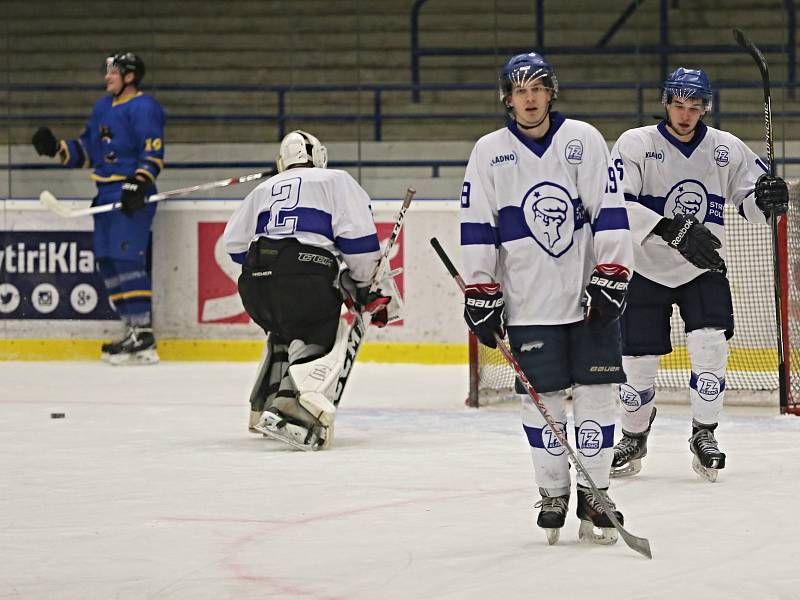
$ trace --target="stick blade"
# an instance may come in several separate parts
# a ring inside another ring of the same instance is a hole
[[[63,217],[71,217],[71,211],[66,207],[60,204],[57,198],[52,193],[47,190],[45,190],[40,193],[39,200],[47,209]]]
[[[620,532],[623,539],[628,547],[649,559],[652,559],[652,554],[649,542],[649,540],[645,538],[634,536],[625,530],[620,528]]]

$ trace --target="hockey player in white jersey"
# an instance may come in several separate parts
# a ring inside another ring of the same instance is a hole
[[[224,244],[234,261],[244,265],[237,286],[247,314],[267,332],[267,343],[251,398],[250,429],[302,449],[327,449],[332,443],[339,377],[347,350],[349,326],[340,316],[344,296],[349,297],[359,309],[370,313],[372,325],[383,326],[394,316],[399,304],[380,290],[396,290],[389,275],[376,292],[368,292],[381,253],[368,195],[346,171],[327,169],[327,150],[315,136],[299,130],[287,134],[280,144],[277,174],[255,188],[236,209],[224,231]]]
[[[500,99],[508,114],[507,126],[478,139],[470,157],[461,194],[461,246],[465,282],[465,322],[484,345],[495,347],[493,336],[507,331],[512,351],[556,422],[566,431],[567,419],[564,389],[573,388],[576,445],[583,464],[612,507],[607,494],[614,433],[614,384],[625,381],[621,363],[619,321],[633,260],[626,210],[603,136],[590,124],[566,118],[550,109],[559,92],[554,68],[538,53],[513,56],[500,72]],[[521,395],[523,427],[531,448],[536,480],[541,496],[537,524],[546,530],[549,543],[556,543],[568,509],[571,484],[567,454],[527,395]],[[577,481],[577,514],[581,521],[580,537],[607,544],[616,540],[616,532],[588,484],[579,473]],[[623,515],[613,507],[621,524]]]
[[[788,210],[788,189],[783,179],[766,175],[766,166],[747,146],[732,134],[704,125],[702,116],[711,109],[712,87],[704,71],[678,67],[664,82],[661,100],[666,114],[660,124],[632,129],[623,133],[612,150],[613,166],[625,195],[634,244],[635,272],[629,285],[627,309],[622,317],[623,363],[628,382],[620,386],[622,440],[614,447],[613,476],[637,474],[647,450],[647,437],[656,414],[654,385],[661,355],[671,352],[670,321],[674,303],[678,305],[685,327],[687,347],[691,363],[690,391],[693,420],[690,444],[695,472],[713,482],[725,466],[726,456],[720,449],[714,433],[722,410],[728,352],[727,340],[733,336],[734,326],[730,287],[726,276],[723,204],[732,203],[746,220],[763,224],[770,215],[781,215]]]

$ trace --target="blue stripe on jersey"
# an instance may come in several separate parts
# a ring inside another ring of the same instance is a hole
[[[498,216],[499,230],[499,239],[501,243],[529,237],[534,238],[534,237],[527,224],[523,208],[516,206],[508,206],[500,209]],[[579,230],[587,224],[587,215],[580,199],[571,199],[574,210],[574,227],[575,231]]]
[[[724,216],[723,211],[725,199],[719,196],[712,194],[707,194],[707,209],[706,214],[702,222],[724,225]],[[667,218],[673,218],[673,214],[665,215],[666,198],[658,196],[642,195],[637,197],[631,194],[625,194],[626,201],[636,202],[648,208],[654,212]]]
[[[602,208],[592,227],[594,233],[607,230],[629,230],[629,224],[627,211],[623,206],[616,208]]]
[[[280,210],[277,218],[280,231],[274,232],[269,230],[270,222],[270,211],[264,211],[257,216],[256,234],[265,233],[269,235],[291,236],[295,231],[300,231],[319,234],[334,242],[334,237],[332,227],[332,219],[329,213],[316,209],[299,207],[291,210]],[[286,231],[286,226],[293,218],[297,220],[291,232]],[[272,228],[277,226],[273,223]]]
[[[246,256],[247,252],[242,252],[238,253],[230,253],[230,257],[234,262],[239,264],[243,264]]]
[[[342,253],[347,255],[362,254],[381,250],[380,246],[376,233],[357,238],[352,238],[336,237],[335,244]]]
[[[499,234],[497,229],[488,223],[462,223],[460,227],[461,233],[461,246],[472,245],[486,245],[499,246]]]
[[[755,164],[761,168],[767,174],[769,170],[766,165],[762,162],[760,158],[755,159]]]

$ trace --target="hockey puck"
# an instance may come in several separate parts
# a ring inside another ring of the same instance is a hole
[[[65,418],[65,413],[55,412],[54,413],[50,413],[50,418],[53,419],[61,419]]]

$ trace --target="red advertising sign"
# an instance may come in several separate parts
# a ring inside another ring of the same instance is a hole
[[[239,265],[233,262],[225,251],[222,236],[225,226],[225,222],[198,222],[198,322],[211,324],[236,323],[246,323],[250,320],[243,307],[238,294],[236,282],[241,269]],[[390,266],[392,270],[404,267],[403,241],[404,237],[402,230],[390,255]],[[379,241],[383,245],[393,229],[394,222],[381,222],[376,224]],[[404,295],[404,278],[402,273],[395,278],[400,294]],[[402,325],[401,320],[391,325]]]

